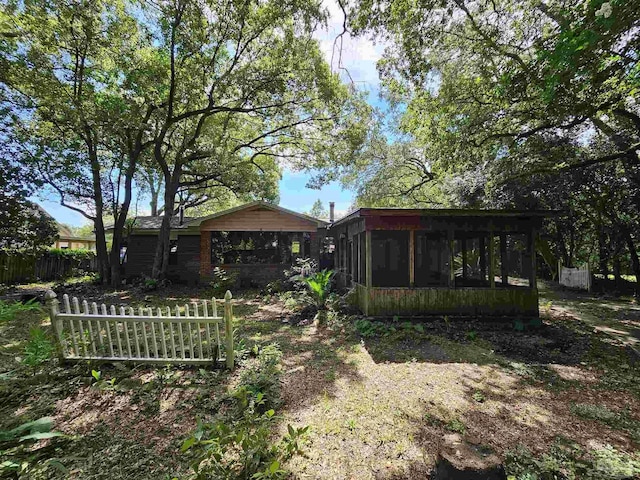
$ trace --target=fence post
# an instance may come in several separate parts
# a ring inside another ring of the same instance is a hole
[[[62,321],[58,318],[59,310],[59,301],[56,294],[53,290],[48,290],[45,294],[45,300],[49,308],[51,324],[57,339],[57,350],[61,361],[65,361],[65,349],[66,351],[62,329]]]
[[[233,319],[232,306],[231,302],[232,296],[231,292],[228,290],[225,295],[224,313],[225,329],[226,364],[229,369],[234,369],[234,352]]]

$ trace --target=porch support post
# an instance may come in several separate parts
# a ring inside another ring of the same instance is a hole
[[[495,248],[494,233],[492,229],[489,233],[488,251],[489,269],[489,280],[490,288],[495,288]]]
[[[507,250],[506,233],[500,233],[500,248],[501,264],[501,268],[502,286],[504,287],[508,286],[508,273]]]
[[[531,269],[529,279],[529,284],[530,288],[535,289],[537,288],[536,277],[537,264],[536,253],[536,247],[535,242],[537,233],[535,228],[530,231],[529,236],[529,244],[531,260]]]
[[[415,230],[410,230],[409,233],[409,282],[411,287],[415,287]]]
[[[462,262],[462,277],[465,281],[466,280],[468,276],[467,257],[467,240],[464,236],[461,240]]]
[[[208,231],[200,231],[200,252],[199,259],[200,265],[199,272],[201,280],[211,274],[212,260],[211,244],[211,240],[212,232]]]
[[[367,230],[365,233],[365,264],[366,268],[365,275],[365,284],[367,288],[372,287],[372,246],[371,244],[372,240],[371,235],[371,231]]]
[[[447,232],[448,238],[448,243],[447,241],[449,252],[449,267],[450,272],[449,279],[449,288],[455,288],[455,277],[454,254],[454,236],[453,231],[450,227]]]
[[[480,265],[481,277],[484,282],[487,277],[487,268],[486,245],[486,238],[482,233],[479,238]]]

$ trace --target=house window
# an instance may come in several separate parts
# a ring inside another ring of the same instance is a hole
[[[371,238],[372,268],[372,283],[374,287],[402,287],[409,286],[409,231],[371,231]]]
[[[178,247],[177,240],[172,240],[170,241],[169,254],[169,265],[177,265],[178,263]]]
[[[446,232],[423,232],[417,231],[415,234],[415,284],[417,287],[440,286],[444,286],[448,285],[450,273],[449,262],[449,252],[447,236]]]
[[[211,235],[211,261],[213,265],[230,264],[291,264],[294,257],[303,256],[308,253],[304,236],[297,232],[265,232],[213,231]]]

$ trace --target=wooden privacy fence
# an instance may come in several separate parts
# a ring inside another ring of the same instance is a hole
[[[44,281],[61,279],[72,275],[76,269],[88,272],[97,272],[97,259],[94,254],[81,258],[54,254],[47,252],[36,255],[25,253],[0,251],[0,283],[9,284],[31,281],[38,279]]]
[[[228,368],[234,368],[234,341],[233,337],[231,292],[227,291],[224,300],[224,316],[218,316],[217,300],[186,303],[182,312],[179,306],[154,308],[142,307],[138,309],[101,305],[63,295],[63,313],[55,292],[49,291],[46,295],[50,305],[51,319],[59,345],[62,358],[66,360],[89,360],[164,363],[207,364],[223,360],[223,354]]]

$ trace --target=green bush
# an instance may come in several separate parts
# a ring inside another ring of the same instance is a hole
[[[41,453],[46,447],[34,448],[34,443],[41,440],[64,436],[59,432],[52,431],[53,421],[50,417],[44,417],[20,425],[10,430],[0,430],[0,478],[28,478],[33,467],[37,465],[42,466],[43,463],[53,463],[55,459],[45,458],[46,453]]]
[[[528,449],[520,446],[506,454],[505,463],[505,469],[509,480],[619,480],[629,478],[636,478],[640,473],[640,458],[637,454],[631,455],[618,451],[610,446],[586,452],[581,446],[559,438],[548,452],[539,457],[535,457]]]
[[[97,255],[94,251],[83,249],[61,249],[51,248],[46,251],[47,255],[54,257],[69,258],[78,261],[88,260],[93,258]]]
[[[157,279],[151,278],[145,278],[143,281],[143,289],[146,291],[153,291],[157,289],[159,285],[159,281]]]
[[[226,405],[218,413],[212,422],[199,424],[195,432],[184,441],[181,451],[190,453],[193,457],[192,465],[193,473],[192,478],[201,479],[281,479],[287,477],[287,472],[281,468],[284,461],[301,452],[301,440],[307,433],[309,427],[295,428],[289,425],[287,433],[283,439],[274,443],[272,437],[274,423],[277,419],[274,408],[279,402],[280,370],[279,365],[282,353],[276,344],[256,348],[258,352],[255,364],[249,366],[241,375],[239,385],[225,400]]]
[[[306,279],[318,272],[318,265],[315,260],[308,258],[297,258],[291,268],[283,271],[286,281],[286,286],[291,290],[296,290],[298,291],[306,289]]]
[[[18,302],[9,302],[0,300],[0,323],[1,323],[13,320],[17,314],[21,312],[34,311],[42,311],[41,306],[37,300],[30,300],[24,303]]]
[[[335,272],[328,270],[323,270],[312,275],[306,278],[305,282],[308,288],[317,308],[321,310],[326,309],[326,303],[325,303],[331,287],[331,281]]]
[[[223,296],[227,290],[233,289],[236,283],[237,277],[237,273],[231,273],[219,267],[215,267],[212,271],[212,280],[209,284],[212,289],[215,296]]]
[[[23,364],[33,368],[35,374],[36,368],[50,359],[54,351],[54,346],[45,333],[41,328],[35,328],[30,331],[30,338],[25,348],[24,353]]]

